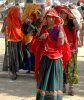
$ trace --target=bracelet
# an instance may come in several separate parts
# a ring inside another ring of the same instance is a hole
[[[64,38],[64,36],[63,32],[59,32],[59,38]]]
[[[73,23],[76,25],[78,25],[78,23],[76,19],[73,19]]]

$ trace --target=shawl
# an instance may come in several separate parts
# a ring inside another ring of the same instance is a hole
[[[21,30],[21,25],[20,21],[19,14],[20,9],[18,7],[14,6],[12,7],[8,10],[7,20],[8,24],[8,41],[17,41],[15,42],[20,41],[23,39],[23,34]]]
[[[22,21],[22,25],[28,17],[33,13],[31,12],[36,12],[39,8],[39,6],[35,4],[29,3],[26,7],[23,13],[21,21]]]

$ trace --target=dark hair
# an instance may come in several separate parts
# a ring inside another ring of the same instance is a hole
[[[80,6],[80,2],[77,2],[77,6]]]
[[[74,24],[72,19],[68,19],[68,23],[67,24],[68,28],[72,33],[73,31]]]
[[[41,7],[41,9],[45,9],[44,5],[40,5]]]
[[[74,9],[74,6],[73,5],[69,5],[67,6],[71,9]]]
[[[19,3],[15,3],[16,6],[19,6]]]
[[[84,10],[84,6],[81,6],[81,10]]]
[[[52,5],[51,8],[54,8],[55,6],[56,5]]]
[[[72,9],[71,5],[68,5],[69,8]]]

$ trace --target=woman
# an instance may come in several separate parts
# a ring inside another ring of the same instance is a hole
[[[19,13],[20,11],[19,7],[13,6],[8,10],[7,18],[8,26],[7,39],[8,43],[8,47],[9,61],[9,65],[11,73],[11,77],[14,81],[17,77],[17,72],[21,67],[22,69],[22,60],[23,62],[22,53],[22,44],[21,46],[23,38],[23,34],[21,30],[21,26],[20,15]]]
[[[31,51],[34,52],[35,58],[35,71],[37,82],[37,93],[36,100],[62,100],[62,99],[63,91],[62,93],[63,87],[63,79],[62,62],[62,56],[61,52],[59,48],[60,48],[60,46],[64,44],[64,33],[62,31],[62,25],[60,19],[60,18],[56,12],[55,10],[51,9],[47,11],[43,19],[42,24],[41,24],[36,37],[34,37],[31,43]],[[59,28],[58,26],[59,24]]]
[[[65,67],[64,73],[63,77],[64,75],[63,79],[64,77],[64,92],[66,92],[66,84],[69,83],[69,90],[68,94],[70,95],[74,95],[73,86],[73,84],[77,84],[78,82],[78,78],[77,63],[77,31],[79,28],[78,24],[75,17],[69,8],[65,6],[61,6],[60,9],[60,11],[59,9],[58,11],[59,7],[55,7],[55,10],[57,10],[60,16],[64,21],[64,23],[63,27],[69,43],[70,44],[71,56],[70,60],[68,61]]]
[[[30,43],[33,37],[33,34],[34,36],[36,32],[34,31],[36,31],[35,26],[34,24],[33,26],[33,22],[37,19],[36,13],[39,8],[39,6],[35,4],[30,3],[30,4],[27,5],[23,13],[22,18],[22,30],[24,34],[24,47],[23,51],[24,57],[24,70],[27,70],[27,73],[30,73],[31,70],[33,70],[34,64],[34,57],[32,53],[30,53]]]

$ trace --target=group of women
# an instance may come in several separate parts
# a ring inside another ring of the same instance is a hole
[[[79,30],[79,26],[77,23],[75,15],[74,15],[68,7],[64,6],[56,6],[53,8],[51,8],[45,12],[42,13],[41,8],[39,5],[33,4],[28,4],[23,13],[22,18],[20,16],[19,11],[19,7],[15,6],[11,7],[8,11],[7,18],[7,36],[9,52],[9,62],[10,70],[12,74],[12,78],[16,80],[17,75],[17,71],[24,66],[28,71],[29,73],[31,70],[31,66],[34,66],[35,75],[37,83],[37,91],[36,100],[62,100],[63,98],[63,91],[65,94],[66,90],[66,84],[69,83],[69,89],[68,94],[70,95],[74,95],[73,86],[73,84],[77,84],[78,82],[77,60],[77,31]],[[22,50],[23,47],[23,52]]]

